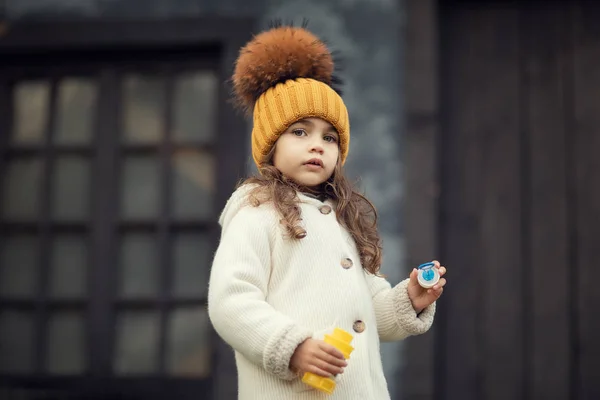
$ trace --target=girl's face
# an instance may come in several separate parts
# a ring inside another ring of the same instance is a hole
[[[333,173],[339,156],[339,138],[335,129],[330,123],[318,118],[306,118],[291,125],[279,138],[276,143],[273,158],[273,165],[284,175],[298,184],[307,187],[315,187],[327,181]]]

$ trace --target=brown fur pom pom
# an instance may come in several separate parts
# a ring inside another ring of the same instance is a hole
[[[236,63],[233,78],[233,85],[236,103],[248,112],[252,111],[255,102],[261,94],[278,83],[291,79],[302,78],[311,78],[322,82],[331,85],[333,80],[334,62],[331,53],[325,44],[314,35],[301,27],[279,26],[255,36],[241,51]]]

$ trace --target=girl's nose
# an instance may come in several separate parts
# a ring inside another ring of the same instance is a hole
[[[315,152],[321,154],[323,154],[323,146],[320,145],[320,144],[316,144],[312,146],[311,151],[311,152]]]
[[[316,152],[320,154],[323,154],[324,148],[322,143],[318,140],[313,140],[311,144],[311,152]]]

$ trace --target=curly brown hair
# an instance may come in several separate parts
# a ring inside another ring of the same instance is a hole
[[[256,206],[270,201],[282,218],[281,223],[287,235],[293,239],[300,240],[306,237],[306,231],[301,226],[301,211],[298,205],[299,199],[297,195],[298,191],[320,195],[325,195],[334,201],[336,205],[336,216],[338,221],[352,236],[359,252],[362,266],[365,270],[374,275],[379,275],[382,259],[382,245],[377,226],[378,215],[374,205],[364,196],[356,191],[350,181],[344,176],[342,167],[339,160],[331,177],[317,189],[304,188],[284,176],[272,163],[274,147],[266,157],[260,168],[260,174],[244,180],[240,185],[249,184],[257,185],[250,191],[249,198],[251,205]]]

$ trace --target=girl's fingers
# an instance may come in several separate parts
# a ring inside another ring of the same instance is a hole
[[[318,367],[322,370],[326,371],[334,376],[343,372],[343,368],[347,366],[347,363],[342,353],[334,347],[326,343],[322,342],[319,346],[320,351],[315,354],[315,362]]]
[[[323,377],[327,377],[329,378],[335,376],[335,375],[323,369],[316,365],[309,365],[306,371]]]
[[[438,290],[444,287],[446,283],[446,279],[445,278],[441,278],[439,282],[433,287],[434,290]]]
[[[439,271],[440,276],[443,276],[446,272],[447,271],[445,267],[443,266],[440,267],[438,273]]]
[[[411,283],[415,283],[419,282],[417,280],[418,272],[416,268],[413,268],[413,269],[410,274],[409,277],[411,281]]]
[[[344,357],[342,353],[337,349],[333,346],[324,342],[319,342],[319,347],[323,352],[328,354],[338,359],[343,360],[344,360]]]
[[[315,363],[318,368],[334,376],[343,372],[343,368],[329,363],[323,360],[317,360]]]
[[[323,353],[317,354],[317,356],[321,361],[339,368],[342,368],[347,366],[347,362],[342,358],[342,359],[335,357],[325,352],[321,352]]]

